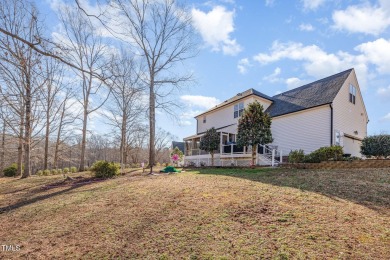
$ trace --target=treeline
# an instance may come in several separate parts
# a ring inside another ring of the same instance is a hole
[[[156,108],[171,114],[176,105],[170,98],[181,85],[191,80],[191,75],[179,73],[175,64],[182,65],[184,60],[193,56],[191,37],[190,20],[187,13],[172,0],[158,1],[137,0],[113,1],[98,8],[102,13],[92,15],[77,2],[59,7],[57,12],[60,23],[58,32],[49,35],[34,3],[22,0],[0,0],[0,172],[11,163],[16,163],[21,177],[27,177],[39,170],[77,166],[78,170],[83,170],[97,160],[106,160],[129,164],[144,161],[151,165],[166,162],[170,154],[165,151],[174,137],[169,133],[155,126]],[[111,130],[109,135],[97,135],[95,130],[103,127]],[[128,28],[118,33],[117,28]]]

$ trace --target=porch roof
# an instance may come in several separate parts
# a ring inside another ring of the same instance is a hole
[[[186,141],[197,138],[201,137],[205,134],[197,134],[193,135],[183,138],[184,141]]]

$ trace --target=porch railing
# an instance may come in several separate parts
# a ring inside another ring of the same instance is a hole
[[[185,155],[187,156],[191,156],[206,155],[210,153],[200,149],[192,149],[190,150],[186,150],[186,151]],[[217,150],[213,153],[215,154],[219,154],[219,150]]]
[[[256,159],[256,164],[261,165],[266,165],[275,166],[282,163],[283,155],[282,151],[277,149],[278,148],[274,146],[264,145],[258,145],[256,156],[257,160]],[[237,144],[229,144],[227,145],[222,145],[220,150],[215,151],[215,154],[219,154],[221,150],[221,154],[225,157],[231,155],[233,159],[241,156],[238,155],[246,155],[242,157],[247,157],[252,154],[252,146],[246,147],[238,147]],[[186,156],[191,156],[208,155],[209,153],[203,150],[197,149],[186,150]],[[202,162],[202,164],[209,165],[209,161],[202,161],[203,159],[198,159],[196,164],[200,164]],[[218,165],[224,166],[221,160],[221,162],[213,164]],[[238,164],[237,162],[234,164]]]

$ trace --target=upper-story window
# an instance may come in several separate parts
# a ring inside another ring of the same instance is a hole
[[[206,123],[206,116],[203,116],[203,123]]]
[[[354,105],[356,101],[356,87],[351,84],[350,83],[349,92],[349,102],[353,103]]]
[[[244,110],[244,104],[242,101],[241,103],[234,105],[234,118],[236,118],[242,115],[242,114]]]

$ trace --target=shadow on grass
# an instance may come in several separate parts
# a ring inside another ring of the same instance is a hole
[[[64,186],[61,186],[49,187],[52,184],[48,184],[40,187],[41,188],[34,189],[18,199],[18,201],[10,205],[6,206],[0,207],[0,215],[8,212],[28,205],[60,195],[81,187],[96,183],[96,182],[84,182],[79,183],[76,183]],[[26,199],[23,198],[30,197],[31,197],[42,192],[48,191],[54,188],[63,188],[66,187],[66,189],[64,189],[50,193],[42,195],[39,195],[29,199],[24,200]],[[57,182],[51,183],[54,184],[58,184],[58,180]]]
[[[277,169],[267,168],[250,169],[224,168],[207,168],[203,169],[193,169],[193,171],[203,174],[221,175],[235,177],[283,187],[289,187],[321,194],[334,199],[342,199],[351,201],[375,210],[381,213],[390,214],[390,169],[360,169],[318,170]]]

